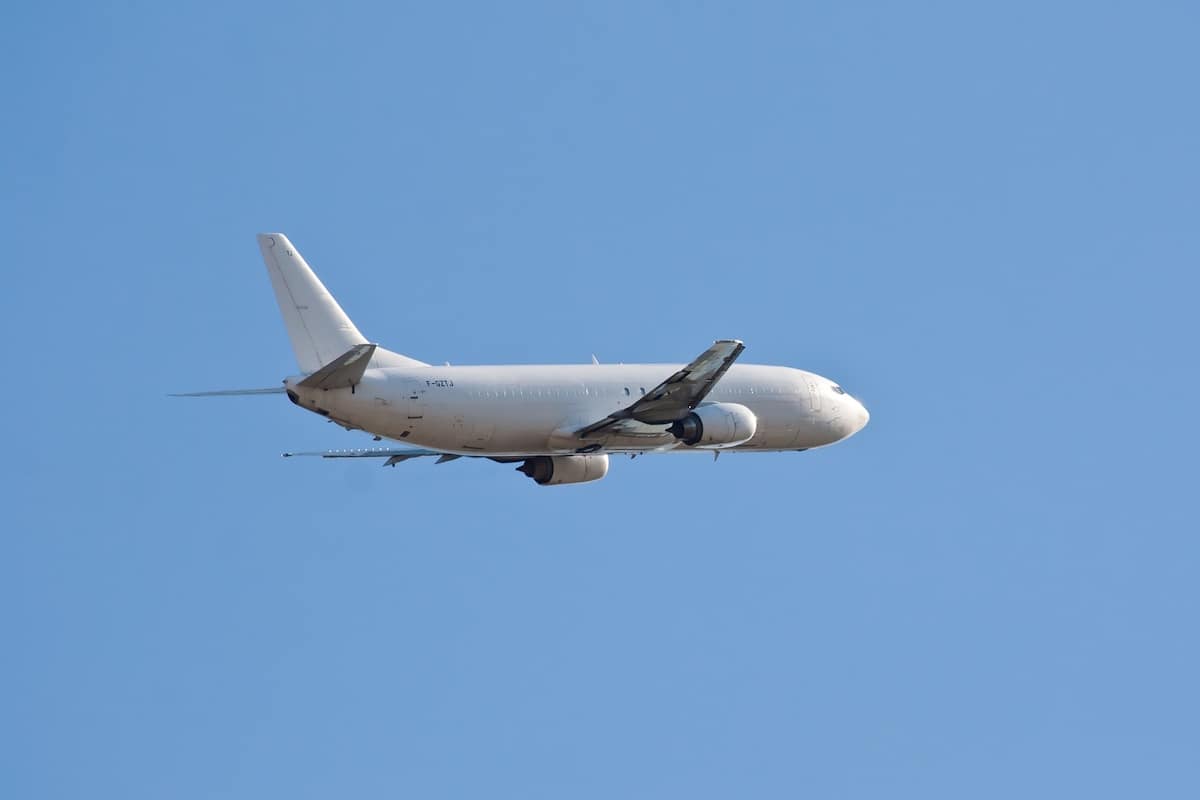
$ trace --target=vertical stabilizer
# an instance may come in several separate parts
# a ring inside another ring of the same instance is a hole
[[[315,372],[354,346],[368,343],[288,239],[281,233],[268,233],[257,237],[276,297],[301,371],[307,373]]]
[[[257,238],[300,370],[305,373],[314,373],[355,347],[368,342],[312,270],[286,236],[280,233],[265,233]],[[381,365],[413,365],[422,363],[379,348],[373,361]]]

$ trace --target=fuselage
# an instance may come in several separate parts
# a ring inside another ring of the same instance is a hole
[[[405,443],[465,455],[511,456],[560,455],[582,451],[576,431],[629,405],[682,367],[676,364],[369,367],[354,388],[324,389],[298,387],[299,377],[284,382],[293,401],[344,426]],[[758,419],[757,429],[751,439],[728,449],[743,451],[803,450],[832,444],[853,435],[868,423],[867,409],[833,382],[813,373],[782,366],[734,364],[701,403],[734,403],[748,407]],[[674,450],[704,450],[684,445],[662,425],[647,425],[636,431],[608,437],[585,452],[629,453]]]

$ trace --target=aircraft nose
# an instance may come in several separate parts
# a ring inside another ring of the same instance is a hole
[[[855,404],[856,408],[848,415],[849,429],[846,434],[847,437],[855,434],[862,430],[867,424],[870,418],[870,414],[861,402],[855,400]]]

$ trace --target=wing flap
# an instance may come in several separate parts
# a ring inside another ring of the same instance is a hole
[[[345,449],[318,451],[284,452],[281,457],[287,458],[300,456],[311,457],[319,457],[329,459],[360,458],[384,458],[383,466],[392,466],[414,458],[429,457],[437,457],[436,464],[441,464],[461,458],[475,458],[479,456],[467,456],[430,449],[405,447],[407,448],[375,448]]]

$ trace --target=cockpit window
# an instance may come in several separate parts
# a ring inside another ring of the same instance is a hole
[[[835,393],[842,395],[846,394],[845,390],[841,387],[837,385],[832,385],[832,388]]]

